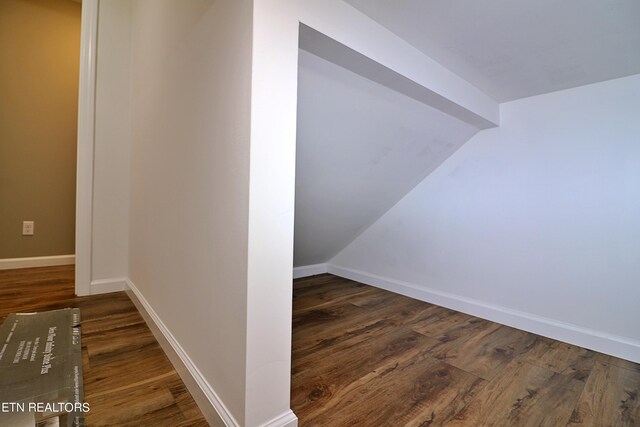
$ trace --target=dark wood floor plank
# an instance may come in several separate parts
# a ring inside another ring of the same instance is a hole
[[[584,386],[583,382],[556,373],[550,370],[523,362],[516,361],[509,364],[500,374],[495,376],[448,425],[453,426],[513,426],[534,427],[545,426],[552,427],[564,425],[568,422],[570,415],[578,400]]]
[[[434,338],[443,343],[454,341],[458,339],[467,337],[473,333],[479,333],[495,325],[494,323],[452,310],[430,305],[422,314],[411,323],[410,327],[415,331],[427,336]]]
[[[369,287],[366,292],[360,293],[349,298],[348,302],[354,305],[370,310],[384,309],[386,307],[391,306],[400,307],[405,306],[409,307],[414,300],[407,297],[382,290]],[[420,307],[421,311],[426,310],[427,306],[423,303]]]
[[[425,352],[416,357],[402,359],[390,366],[380,367],[355,382],[349,384],[337,393],[333,403],[327,410],[311,412],[307,421],[307,425],[330,426],[341,426],[364,425],[376,426],[393,425],[404,426],[443,425],[455,415],[475,394],[483,386],[484,380],[430,357]]]
[[[149,346],[155,347],[158,343],[146,324],[137,324],[125,328],[121,328],[89,334],[83,336],[83,343],[86,347],[91,361],[98,358],[113,355],[116,359],[127,352],[134,351],[139,351]]]
[[[587,381],[579,402],[570,419],[569,426],[627,427],[640,425],[640,372],[636,372],[614,365],[597,361]]]
[[[161,348],[152,347],[147,350],[139,352],[132,352],[128,354],[124,354],[112,361],[99,363],[94,362],[94,366],[87,370],[84,375],[85,389],[85,395],[90,396],[103,393],[111,390],[118,389],[142,382],[150,379],[155,380],[158,376],[175,373],[175,371]],[[113,375],[113,372],[118,372],[120,375]]]
[[[87,424],[98,426],[121,425],[134,420],[139,423],[143,416],[169,407],[175,404],[174,398],[168,388],[162,384],[162,380],[139,386],[120,389],[93,397],[89,395],[87,399],[93,406],[90,412],[86,415]],[[174,408],[175,417],[182,418],[176,421],[183,421],[185,417],[181,417],[178,407]]]
[[[313,288],[307,288],[302,292],[296,292],[294,295],[294,301],[299,300],[296,305],[296,309],[297,313],[301,313],[307,310],[317,309],[329,305],[333,305],[338,302],[345,301],[361,293],[372,292],[364,285],[349,281],[344,281],[337,283],[330,283],[321,287]]]
[[[362,308],[347,304],[333,307],[309,311],[303,316],[297,316],[294,312],[292,352],[295,357],[302,357],[309,354],[320,354],[322,350],[346,341],[355,344],[372,336],[381,334],[394,328],[396,324],[390,319],[381,319],[377,316],[372,315]]]
[[[640,364],[629,361],[611,356],[600,353],[596,353],[596,360],[607,364],[617,366],[629,370],[640,373]]]
[[[354,384],[374,370],[391,368],[402,360],[413,360],[419,358],[431,344],[428,338],[407,329],[402,328],[388,334],[381,335],[348,347],[343,347],[329,354],[327,362],[318,367],[314,356],[306,361],[294,359],[293,374],[296,383],[291,394],[296,399],[295,406],[303,408],[309,405],[317,406],[321,402],[329,402],[336,397],[336,391],[349,384]],[[369,357],[359,357],[366,353]]]
[[[339,279],[338,277],[327,273],[323,274],[311,276],[295,279],[296,285],[294,290],[294,296],[298,294],[308,288],[312,289],[318,287],[318,285],[322,285],[334,283]]]
[[[527,362],[549,369],[553,371],[582,381],[586,381],[594,366],[596,359],[596,353],[580,347],[565,343],[546,339],[542,344],[548,349],[539,355],[532,351],[530,357],[525,358]]]
[[[393,294],[387,293],[387,302],[383,305],[378,305],[373,308],[365,308],[354,305],[341,299],[334,304],[330,304],[311,310],[298,310],[298,304],[294,300],[293,325],[293,351],[294,357],[301,357],[305,355],[320,352],[324,349],[348,340],[352,345],[371,336],[383,334],[397,327],[408,323],[425,309],[424,304],[416,300],[395,298]],[[373,290],[369,287],[368,292]]]
[[[461,334],[457,339],[444,341],[434,347],[432,351],[435,357],[452,365],[486,379],[491,379],[510,363],[513,359],[533,348],[538,340],[538,336],[493,323],[489,323],[480,329],[470,327],[469,334]]]
[[[129,311],[131,312],[112,314],[107,316],[90,319],[82,322],[82,331],[85,336],[87,335],[110,331],[117,329],[126,328],[134,326],[138,326],[146,324],[143,317],[137,312]]]
[[[189,419],[187,420],[174,425],[173,427],[209,427],[209,425],[205,420],[201,418],[196,418],[198,419]]]

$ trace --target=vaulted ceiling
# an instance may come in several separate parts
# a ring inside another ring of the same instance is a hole
[[[343,55],[351,55],[349,49],[320,40],[321,49],[305,41],[314,32],[301,28],[301,46],[314,54],[301,49],[299,61],[298,118],[294,267],[327,262],[365,230],[482,128],[493,126],[482,120],[468,120],[469,115],[445,103],[419,102],[425,98],[419,93],[408,93],[415,88],[429,90],[419,86],[389,83],[395,74],[376,63],[370,73],[365,68],[371,61],[363,57],[353,59],[357,67],[349,69]],[[436,61],[471,84],[499,103],[633,74],[640,74],[640,0],[543,0],[524,2],[509,0],[343,0],[382,28],[412,46],[412,51]]]
[[[640,0],[546,0],[524,1],[502,0],[344,0],[498,101],[502,102],[640,73]]]

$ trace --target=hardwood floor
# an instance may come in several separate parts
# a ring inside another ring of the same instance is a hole
[[[294,280],[292,382],[292,409],[299,418],[300,426],[546,426],[640,426],[640,365],[518,330],[330,275]]]
[[[0,322],[12,312],[29,312],[74,307],[81,308],[82,326],[82,337],[85,401],[89,403],[91,410],[86,415],[87,426],[150,426],[193,427],[208,426],[199,409],[132,302],[124,292],[77,298],[74,294],[74,266],[53,267],[0,271]]]
[[[640,365],[531,334],[330,275],[322,275],[294,281],[294,296],[292,378],[292,408],[299,418],[301,426],[608,426],[640,426]],[[56,267],[0,271],[0,322],[10,313],[77,307],[81,309],[85,389],[85,399],[92,407],[86,418],[88,426],[204,426],[208,425],[177,374],[129,298],[123,292],[87,297],[74,297],[74,267]]]

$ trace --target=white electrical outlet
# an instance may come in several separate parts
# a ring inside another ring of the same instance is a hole
[[[34,221],[23,221],[22,234],[23,235],[34,235]]]

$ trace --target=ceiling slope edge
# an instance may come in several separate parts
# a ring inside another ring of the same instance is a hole
[[[419,50],[356,8],[341,0],[305,1],[298,14],[300,24],[300,47],[308,51],[417,100],[482,129],[499,126],[500,120],[499,103],[478,88]]]

